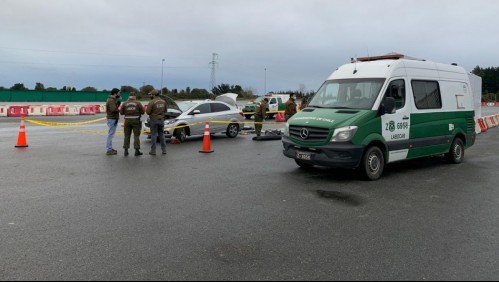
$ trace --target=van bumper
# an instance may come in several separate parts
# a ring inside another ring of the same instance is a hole
[[[339,143],[331,143],[327,145],[318,147],[311,147],[301,146],[294,143],[288,137],[284,136],[282,139],[284,148],[283,152],[285,156],[302,162],[308,164],[328,167],[341,168],[357,168],[361,162],[365,148],[363,145],[355,145],[349,142]],[[306,160],[298,158],[298,154],[310,155],[310,160]]]

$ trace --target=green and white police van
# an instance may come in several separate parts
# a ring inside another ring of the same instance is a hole
[[[242,110],[246,118],[246,119],[250,119],[254,114],[256,107],[263,99],[267,98],[269,101],[267,105],[267,114],[269,119],[272,119],[274,115],[281,111],[285,111],[285,104],[289,99],[289,94],[285,95],[279,94],[267,94],[260,97],[255,100],[255,101],[247,103]]]
[[[333,72],[310,101],[309,106],[292,117],[287,123],[283,139],[284,155],[294,159],[299,166],[307,168],[318,166],[350,168],[359,168],[371,181],[381,178],[386,163],[444,154],[453,163],[459,163],[463,161],[465,149],[473,145],[475,141],[475,129],[473,96],[468,75],[464,69],[454,64],[443,64],[412,58],[399,54],[391,54],[383,56],[352,59],[351,63],[341,66]]]

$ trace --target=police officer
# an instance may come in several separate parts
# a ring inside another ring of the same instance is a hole
[[[135,156],[139,156],[144,154],[140,150],[140,137],[142,126],[141,117],[145,112],[143,105],[136,99],[136,94],[132,91],[127,102],[123,103],[120,111],[121,115],[125,116],[124,136],[125,135],[123,148],[125,149],[124,155],[127,156],[129,155],[130,142],[132,130],[134,135],[134,142]]]
[[[156,90],[152,90],[149,94],[151,97],[152,101],[148,104],[147,111],[146,111],[150,118],[151,140],[151,151],[148,153],[151,155],[156,155],[156,144],[158,136],[161,144],[162,154],[166,154],[166,144],[164,134],[164,122],[167,109],[167,104],[164,100],[159,97],[159,92]]]
[[[296,95],[292,94],[290,94],[290,97],[288,101],[286,102],[285,107],[285,120],[288,121],[293,115],[297,113],[297,107],[295,102],[296,98]]]
[[[266,99],[261,100],[259,104],[256,107],[254,116],[255,120],[255,125],[256,135],[259,137],[261,134],[262,129],[263,125],[262,122],[263,122],[266,115],[266,109],[268,101],[269,101],[268,98],[264,98]]]
[[[106,145],[107,150],[106,155],[116,155],[117,151],[113,147],[112,143],[117,127],[119,119],[119,106],[118,101],[120,97],[120,90],[116,88],[113,88],[110,95],[107,100],[106,105],[107,122],[108,128],[108,135]]]

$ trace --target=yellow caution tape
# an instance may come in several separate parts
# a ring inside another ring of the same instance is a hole
[[[105,118],[102,118],[98,119],[89,121],[72,123],[67,123],[53,122],[49,122],[37,120],[27,119],[25,121],[30,123],[45,126],[74,126],[90,124],[99,122],[107,119]]]

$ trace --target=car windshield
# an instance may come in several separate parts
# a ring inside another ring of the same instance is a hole
[[[326,81],[310,101],[309,106],[310,107],[341,109],[357,109],[370,110],[379,94],[385,79],[381,78],[371,78],[367,79],[355,79],[333,80]]]
[[[183,111],[181,112],[185,112],[187,111],[194,106],[198,104],[198,103],[193,102],[189,101],[186,101],[178,103],[179,108]]]

